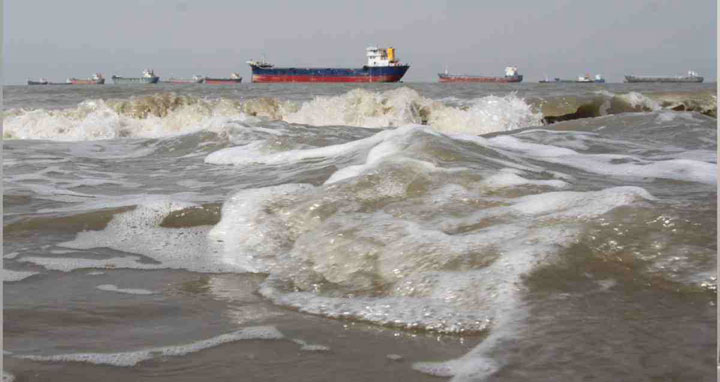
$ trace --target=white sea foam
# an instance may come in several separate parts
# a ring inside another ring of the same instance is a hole
[[[384,92],[373,92],[362,89],[356,89],[339,96],[317,97],[312,101],[304,103],[298,111],[282,117],[286,122],[307,124],[316,126],[343,125],[373,128],[398,126],[425,123],[442,132],[481,134],[490,132],[503,131],[542,124],[542,115],[532,110],[531,106],[515,95],[482,97],[471,102],[469,106],[459,107],[449,106],[441,102],[422,97],[417,91],[409,88],[400,88]]]
[[[342,95],[318,97],[311,101],[302,104],[298,111],[283,116],[284,120],[291,123],[297,123],[318,126],[334,125],[339,126],[355,126],[372,128],[393,127],[422,122],[420,112],[421,108],[430,106],[434,101],[422,97],[414,90],[407,88],[401,88],[383,92],[374,92],[363,89],[356,89]]]
[[[569,186],[567,182],[555,179],[547,180],[535,180],[523,178],[518,173],[521,171],[514,169],[506,168],[497,173],[490,176],[484,179],[483,183],[489,187],[498,188],[516,187],[522,185],[533,185],[550,187],[555,188],[565,188]]]
[[[55,254],[63,254],[74,253],[77,251],[71,250],[55,249],[57,250],[51,250],[50,253]]]
[[[100,269],[121,269],[125,268],[136,269],[158,269],[162,267],[157,264],[140,262],[140,257],[136,256],[118,257],[106,259],[90,259],[76,258],[46,257],[28,256],[17,260],[20,262],[27,262],[39,265],[49,270],[65,272],[70,272],[77,269],[99,268]]]
[[[335,157],[348,154],[375,146],[384,140],[393,136],[405,134],[414,127],[409,126],[400,129],[384,131],[367,138],[336,145],[300,150],[293,150],[277,152],[265,152],[263,142],[254,142],[244,146],[240,146],[221,150],[212,153],[206,157],[205,162],[213,164],[232,164],[239,165],[255,163],[272,165],[296,163],[305,160],[317,160]]]
[[[266,224],[276,220],[265,212],[266,203],[274,202],[286,195],[296,195],[313,191],[312,185],[286,184],[270,188],[245,190],[237,193],[224,203],[222,210],[222,219],[208,234],[209,239],[215,241],[221,249],[224,262],[250,272],[262,272],[267,270],[272,266],[274,257],[278,252],[282,252],[288,244],[288,231],[274,224]]]
[[[18,139],[44,139],[69,141],[100,140],[122,138],[160,138],[202,131],[222,132],[256,123],[261,118],[317,126],[353,126],[369,128],[395,127],[411,124],[428,124],[438,131],[477,134],[541,125],[543,116],[517,95],[496,96],[490,95],[453,106],[421,96],[417,91],[405,87],[381,92],[356,89],[340,95],[321,97],[302,103],[263,98],[243,101],[227,100],[209,100],[165,94],[110,101],[96,99],[83,101],[77,107],[59,110],[26,110],[14,109],[6,112],[4,122],[4,137]],[[270,134],[278,134],[273,129],[265,129]]]
[[[549,213],[553,218],[564,217],[581,219],[601,215],[614,208],[644,200],[651,200],[656,199],[641,187],[615,187],[595,192],[553,192],[527,196],[515,199],[511,208],[516,211],[529,215],[544,215]]]
[[[605,90],[601,90],[595,93],[603,95],[611,99],[614,99],[624,103],[631,107],[636,109],[636,111],[655,111],[661,109],[661,105],[655,100],[641,93],[632,91],[627,93],[615,93]]]
[[[432,179],[440,174],[433,165],[417,166],[421,160],[413,156],[420,149],[405,144],[405,137],[426,133],[421,126],[393,135],[387,132],[368,149],[363,163],[339,169],[323,186],[285,185],[238,192],[224,204],[221,222],[212,230],[211,237],[224,243],[223,259],[232,265],[272,274],[260,288],[260,294],[277,304],[292,307],[300,311],[329,317],[360,320],[405,328],[454,333],[477,332],[492,329],[480,346],[461,359],[438,364],[415,364],[417,370],[451,376],[485,375],[497,369],[499,363],[489,357],[489,352],[516,329],[525,315],[521,303],[521,277],[577,241],[582,233],[582,224],[621,206],[650,202],[655,198],[640,187],[620,187],[588,192],[559,191],[511,198],[498,197],[486,199],[470,190],[521,187],[532,185],[565,189],[571,184],[557,179],[529,179],[525,171],[539,175],[541,168],[535,167],[487,170],[488,176],[469,184],[459,172],[455,181],[465,184],[433,184]],[[542,158],[563,155],[581,155],[571,149],[536,145]],[[408,185],[414,181],[429,183],[430,189],[414,193]],[[496,138],[467,139],[491,148]],[[463,203],[489,203],[487,208],[463,208]],[[429,217],[424,217],[422,210],[410,212],[427,203]],[[323,293],[328,284],[343,292]],[[452,206],[459,219],[443,209]],[[450,139],[437,134],[437,139]]]
[[[582,154],[570,149],[555,146],[530,143],[513,136],[499,136],[487,140],[490,146],[496,148],[509,151],[523,157],[531,157],[546,161],[580,169],[588,172],[621,177],[650,178],[661,178],[709,184],[716,184],[716,164],[687,159],[678,159],[651,161],[627,155],[607,154]]]
[[[13,282],[22,280],[34,275],[38,274],[38,272],[24,271],[12,271],[14,270],[3,269],[2,272],[3,278],[3,282]]]
[[[396,361],[397,362],[401,361],[405,358],[398,354],[389,354],[385,356],[387,357],[386,358],[392,361]]]
[[[136,257],[117,258],[106,260],[92,260],[78,259],[71,262],[54,262],[57,260],[34,258],[33,262],[66,270],[88,267],[103,268],[108,266],[122,268],[155,269],[161,268],[182,269],[199,272],[215,272],[242,271],[239,269],[230,267],[211,254],[215,251],[207,240],[209,228],[205,226],[181,228],[165,228],[159,226],[164,218],[174,211],[197,206],[197,204],[152,198],[142,202],[133,210],[115,215],[102,231],[86,231],[78,233],[74,240],[58,244],[63,247],[78,249],[87,249],[104,247],[149,257],[161,264],[139,263]]]
[[[329,352],[330,350],[331,349],[327,346],[318,344],[310,344],[302,340],[298,339],[291,340],[301,346],[300,349],[301,351],[314,352]]]
[[[645,110],[649,110],[653,111],[660,110],[661,108],[660,104],[655,100],[637,92],[631,92],[623,94],[615,95],[615,96],[631,105],[631,106]]]
[[[88,100],[81,103],[75,108],[60,110],[51,110],[39,109],[27,111],[11,110],[4,119],[4,138],[25,139],[44,139],[70,141],[95,140],[110,139],[127,137],[158,138],[199,131],[223,131],[227,126],[245,122],[249,118],[243,113],[222,103],[218,104],[200,101],[173,109],[166,105],[162,105],[163,109],[158,110],[157,115],[145,113],[158,105],[143,105],[149,98],[128,101],[133,105],[130,111],[119,111],[119,107],[102,100]]]
[[[245,327],[243,329],[208,339],[187,344],[146,349],[134,351],[115,353],[86,353],[64,354],[45,356],[32,355],[18,356],[18,358],[40,361],[59,362],[82,362],[123,367],[132,367],[140,362],[160,357],[168,357],[181,356],[217,346],[222,344],[245,340],[276,340],[284,338],[283,334],[274,327],[270,326]]]
[[[149,290],[143,289],[119,288],[115,285],[109,284],[104,284],[96,286],[97,289],[104,291],[129,294],[144,295],[148,295],[156,293]]]

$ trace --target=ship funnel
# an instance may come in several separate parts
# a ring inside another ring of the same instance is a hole
[[[388,61],[391,62],[395,62],[396,60],[395,52],[395,48],[391,47],[390,46],[387,50]]]

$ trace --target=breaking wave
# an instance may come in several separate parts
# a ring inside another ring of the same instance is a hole
[[[246,121],[247,117],[235,102],[226,100],[207,101],[202,99],[171,94],[158,94],[152,96],[133,98],[126,100],[86,100],[74,108],[56,110],[36,109],[32,110],[16,109],[9,110],[4,116],[4,138],[17,139],[41,139],[71,141],[125,138],[158,138],[203,130],[218,131],[229,124]]]
[[[710,92],[683,92],[649,93],[645,94],[636,92],[622,93],[615,93],[604,90],[597,92],[595,97],[562,97],[536,101],[534,104],[542,111],[544,124],[583,118],[590,118],[608,115],[637,112],[649,112],[662,110],[685,111],[694,111],[712,117],[717,117],[717,96]]]
[[[492,95],[476,99],[464,106],[454,107],[422,96],[416,91],[409,88],[400,88],[384,92],[373,92],[362,89],[355,89],[343,95],[327,97],[317,97],[312,101],[302,104],[299,110],[283,117],[286,122],[319,126],[336,125],[347,125],[373,128],[401,126],[411,124],[429,125],[440,132],[448,132],[478,134],[516,129],[523,127],[541,125],[542,114],[536,112],[523,100],[512,94],[501,97]]]
[[[214,100],[166,93],[120,100],[87,100],[72,108],[56,110],[38,109],[31,110],[13,109],[4,114],[4,137],[12,139],[41,139],[74,141],[125,138],[157,138],[200,131],[223,131],[234,126],[252,124],[265,120],[317,126],[352,126],[370,128],[395,127],[410,124],[430,125],[438,131],[480,134],[540,125],[542,116],[523,100],[514,95],[482,97],[467,105],[455,107],[422,96],[416,91],[407,87],[383,92],[374,92],[358,88],[341,95],[316,98],[310,101],[300,103],[272,98],[259,98],[244,100],[218,99]]]
[[[263,121],[276,121],[314,126],[351,126],[369,128],[383,128],[417,124],[428,125],[437,131],[447,133],[484,134],[569,120],[632,112],[646,112],[664,109],[678,111],[694,111],[713,117],[717,115],[717,97],[710,92],[641,94],[636,92],[621,94],[602,91],[592,98],[563,97],[529,101],[512,94],[501,96],[490,95],[458,103],[448,103],[424,97],[415,90],[405,87],[381,92],[357,89],[336,96],[319,96],[309,101],[301,102],[264,97],[240,100],[223,98],[210,99],[166,93],[116,100],[88,99],[72,109],[12,109],[4,113],[4,139],[41,139],[70,141],[127,138],[159,138],[202,131],[223,132],[238,126],[256,125]]]

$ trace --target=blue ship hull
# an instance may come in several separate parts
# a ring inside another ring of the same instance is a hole
[[[409,68],[409,65],[374,67],[365,66],[361,68],[287,68],[263,67],[251,65],[252,73],[252,82],[396,82],[400,80]]]

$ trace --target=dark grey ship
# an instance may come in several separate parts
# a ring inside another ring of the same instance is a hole
[[[625,75],[625,82],[630,83],[655,82],[670,83],[674,82],[683,83],[699,83],[703,82],[704,78],[697,73],[693,71],[689,71],[686,76],[645,76]]]

